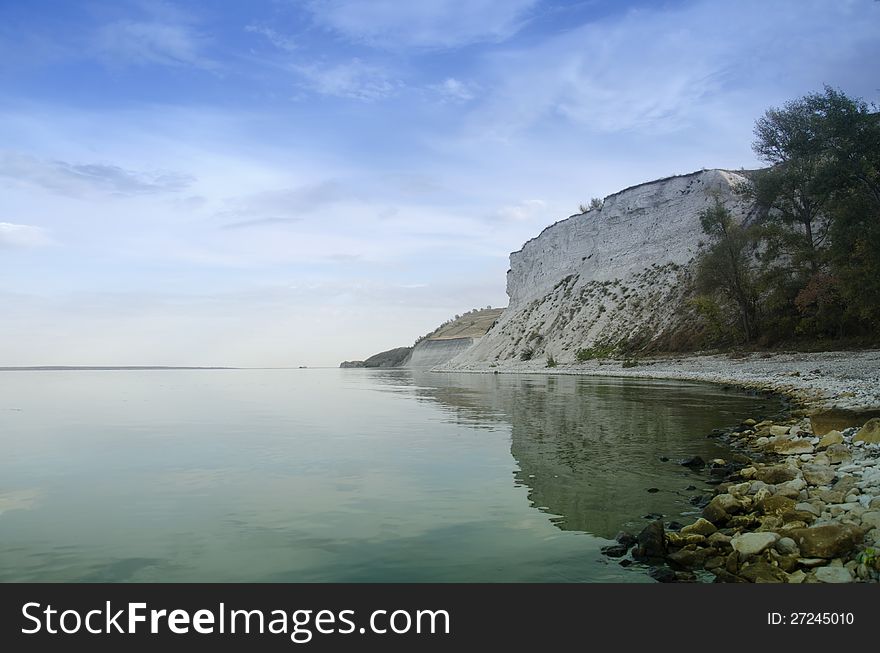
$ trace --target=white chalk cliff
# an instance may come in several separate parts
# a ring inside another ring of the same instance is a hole
[[[533,350],[535,358],[552,356],[560,363],[574,361],[578,348],[621,346],[630,351],[686,348],[694,333],[694,310],[689,303],[694,260],[704,237],[698,215],[718,198],[738,220],[746,220],[750,204],[735,191],[737,186],[748,181],[742,174],[724,170],[708,170],[649,182],[623,190],[604,199],[603,206],[550,225],[511,256],[506,288],[511,303],[487,334],[444,366],[449,369],[518,358],[525,349]]]

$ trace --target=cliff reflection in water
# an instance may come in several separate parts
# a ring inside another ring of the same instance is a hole
[[[514,484],[526,486],[532,506],[546,513],[559,529],[587,532],[611,539],[619,529],[644,523],[642,516],[651,512],[674,516],[691,508],[687,499],[696,492],[684,489],[693,484],[702,489],[703,477],[678,464],[678,460],[697,454],[706,459],[725,456],[727,450],[705,436],[715,428],[734,425],[746,417],[779,412],[780,404],[707,384],[622,378],[528,375],[436,374],[398,371],[387,374],[386,383],[442,406],[450,421],[478,429],[510,428],[511,453],[519,468],[514,471]]]

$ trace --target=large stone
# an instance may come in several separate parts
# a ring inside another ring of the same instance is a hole
[[[731,495],[726,493],[723,493],[715,496],[703,510],[703,517],[714,524],[719,524],[728,521],[731,515],[742,511],[742,503]]]
[[[801,478],[796,478],[776,485],[776,494],[793,499],[798,498],[800,493],[808,484]]]
[[[857,433],[854,437],[854,441],[859,441],[871,444],[880,443],[880,418],[875,417],[867,421]]]
[[[779,540],[779,534],[772,532],[761,532],[757,533],[745,533],[732,538],[731,543],[733,549],[739,553],[743,558],[755,556],[759,554]]]
[[[770,435],[779,437],[789,435],[790,427],[786,426],[776,425],[769,427],[769,431]]]
[[[815,575],[818,580],[824,583],[849,583],[853,582],[853,578],[851,572],[844,567],[828,566],[820,567],[815,570]]]
[[[827,434],[833,430],[842,431],[851,427],[858,427],[864,424],[869,418],[880,417],[880,410],[876,409],[866,410],[830,409],[819,413],[813,414],[810,418],[813,433],[818,436],[822,436]]]
[[[880,511],[869,511],[871,512],[866,512],[861,515],[861,522],[863,526],[867,529],[873,529],[880,528]]]
[[[807,528],[795,529],[789,532],[789,536],[796,542],[803,556],[813,558],[833,558],[845,555],[854,549],[857,544],[862,540],[863,534],[861,529],[851,524],[837,523],[828,523]]]
[[[835,470],[829,466],[810,464],[805,464],[802,468],[805,481],[812,485],[829,485],[836,477]]]
[[[647,525],[639,534],[637,538],[637,546],[633,553],[634,557],[641,559],[656,559],[665,557],[666,553],[666,543],[663,520],[657,520]]]
[[[774,443],[773,450],[777,453],[783,455],[796,455],[813,453],[814,448],[808,439],[797,439],[795,440],[783,440]]]
[[[755,478],[767,484],[774,485],[795,479],[798,474],[798,469],[785,465],[775,465],[764,467],[757,470]]]
[[[836,430],[832,430],[823,436],[822,437],[817,445],[817,449],[824,449],[835,444],[842,444],[844,440],[842,433]]]
[[[717,528],[712,523],[705,519],[700,518],[692,524],[686,526],[681,529],[681,533],[684,535],[693,534],[708,536],[716,532]]]

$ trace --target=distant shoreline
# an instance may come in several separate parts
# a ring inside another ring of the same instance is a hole
[[[242,368],[219,366],[2,366],[0,371],[131,371],[154,370],[223,370],[244,369]]]

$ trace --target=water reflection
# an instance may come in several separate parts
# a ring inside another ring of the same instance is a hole
[[[512,454],[518,465],[513,482],[527,487],[530,505],[548,514],[552,522],[562,530],[583,531],[611,539],[622,527],[638,525],[643,514],[677,515],[690,508],[688,486],[702,483],[703,477],[677,464],[680,459],[697,454],[707,459],[728,455],[728,450],[705,436],[714,429],[734,425],[748,416],[760,417],[780,412],[782,404],[705,384],[620,378],[530,375],[470,375],[418,374],[398,371],[376,375],[376,384],[400,388],[410,386],[417,397],[440,405],[451,422],[476,428],[489,428],[503,424],[510,427]]]

